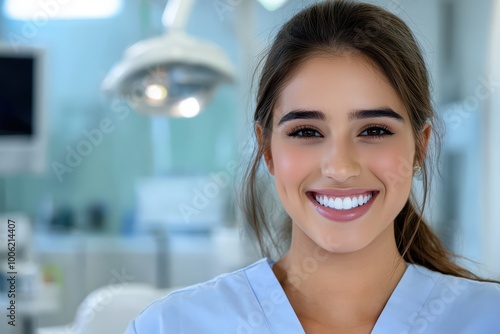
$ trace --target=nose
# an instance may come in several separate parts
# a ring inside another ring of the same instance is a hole
[[[344,183],[355,177],[360,175],[361,168],[355,148],[348,144],[337,141],[330,146],[322,162],[321,170],[323,175],[339,183]]]

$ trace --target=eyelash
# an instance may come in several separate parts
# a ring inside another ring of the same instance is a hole
[[[296,126],[298,127],[294,127],[291,131],[287,133],[287,136],[298,139],[302,139],[309,140],[317,138],[322,137],[321,133],[316,129],[312,127],[306,126]],[[310,135],[306,136],[297,134],[300,132],[305,132],[303,131],[314,132],[320,135],[319,136],[315,135]]]
[[[309,140],[317,138],[322,137],[321,133],[316,129],[312,127],[308,126],[297,126],[287,133],[287,136],[298,139],[302,139]],[[362,137],[374,138],[375,139],[380,139],[386,136],[390,136],[394,134],[386,125],[376,124],[371,124],[364,129],[360,134]],[[315,135],[299,135],[300,132],[306,132],[304,131],[311,132],[315,132]],[[374,131],[378,131],[378,134],[372,134],[362,135],[364,133],[368,131]]]
[[[372,131],[375,130],[379,131],[379,134],[365,135],[362,137],[368,137],[378,139],[382,138],[386,136],[390,136],[394,134],[390,129],[388,126],[380,124],[372,124],[368,126],[361,132],[361,134],[360,135],[370,130]],[[381,130],[386,133],[380,134],[380,129]]]

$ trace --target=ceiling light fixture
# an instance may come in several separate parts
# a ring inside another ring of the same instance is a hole
[[[269,11],[274,11],[278,9],[284,5],[287,1],[288,0],[258,0],[263,7]]]
[[[164,35],[141,41],[131,46],[126,52],[122,60],[115,65],[102,83],[102,90],[109,95],[116,95],[124,97],[134,109],[142,113],[167,115],[175,117],[192,117],[197,115],[211,99],[216,89],[222,83],[234,80],[234,69],[225,52],[215,44],[192,37],[183,31],[193,4],[194,0],[168,0],[163,16],[163,23],[167,31]]]

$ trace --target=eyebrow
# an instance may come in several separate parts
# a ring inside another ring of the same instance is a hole
[[[279,126],[284,123],[288,121],[299,119],[309,119],[326,120],[326,117],[324,113],[320,111],[310,110],[294,110],[286,114],[279,120],[278,125]]]
[[[392,118],[401,122],[404,122],[404,118],[399,114],[390,108],[379,108],[375,109],[369,109],[357,110],[353,111],[348,114],[348,120],[350,121],[371,118],[376,118],[385,117]],[[300,119],[307,119],[326,120],[326,116],[323,112],[315,110],[294,110],[284,115],[279,121],[277,126],[279,126],[288,121]]]
[[[380,108],[376,109],[358,110],[349,113],[348,119],[351,120],[349,121],[369,118],[374,118],[385,117],[392,118],[399,121],[404,122],[404,118],[401,115],[390,108]]]

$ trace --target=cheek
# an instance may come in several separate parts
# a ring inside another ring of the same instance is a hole
[[[414,150],[412,144],[399,143],[390,149],[377,152],[371,152],[373,155],[370,163],[372,170],[377,176],[386,186],[388,191],[394,190],[399,191],[403,190],[407,191],[411,188],[411,184],[413,173],[413,164]]]
[[[272,142],[271,147],[273,159],[275,178],[277,182],[285,181],[288,183],[300,183],[314,167],[315,161],[313,150],[307,149],[288,143],[284,143],[278,140]]]

